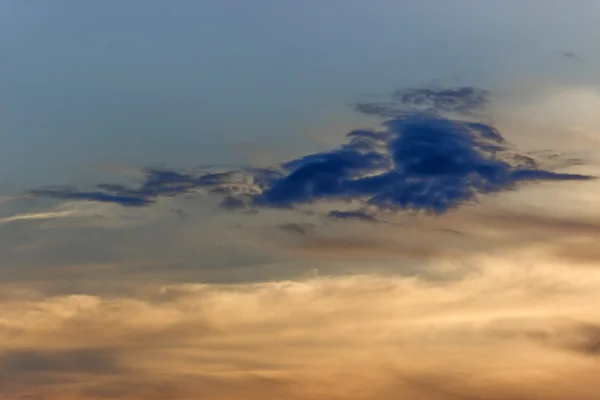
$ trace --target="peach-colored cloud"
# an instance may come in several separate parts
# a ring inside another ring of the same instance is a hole
[[[517,259],[481,258],[482,274],[450,283],[427,283],[417,278],[363,275],[232,285],[200,284],[132,287],[122,295],[77,295],[37,298],[20,295],[0,301],[0,394],[9,399],[41,397],[47,399],[258,399],[282,397],[293,399],[502,399],[596,399],[600,394],[593,377],[600,372],[597,356],[600,290],[600,271],[588,270],[584,277],[577,268],[523,257],[524,265]]]

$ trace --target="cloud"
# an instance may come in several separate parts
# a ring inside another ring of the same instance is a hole
[[[90,201],[82,202],[73,201],[61,203],[43,211],[29,212],[24,211],[0,218],[0,225],[6,224],[19,221],[32,223],[35,222],[69,220],[73,221],[78,218],[91,218],[93,219],[104,218],[108,216],[110,206],[103,206],[96,202]]]
[[[59,189],[44,189],[31,191],[31,194],[35,196],[46,197],[69,200],[95,201],[99,202],[116,203],[128,207],[135,207],[146,206],[152,203],[151,199],[147,198],[143,195],[132,192],[128,195],[102,192],[98,191],[82,192],[72,188],[61,188]],[[99,185],[100,188],[112,191],[118,193],[122,191],[130,191],[126,189],[117,188],[112,185],[105,187],[109,185]]]
[[[387,258],[398,260],[404,258],[423,260],[441,258],[443,252],[441,248],[436,246],[428,246],[425,244],[409,243],[411,244],[380,240],[383,238],[368,239],[364,237],[331,237],[321,236],[319,237],[311,237],[304,240],[298,240],[291,244],[287,249],[298,251],[304,254],[314,254],[327,258],[331,257],[372,259]],[[423,274],[425,268],[421,265],[415,269]]]
[[[29,349],[11,350],[0,352],[0,375],[47,373],[65,373],[88,374],[115,374],[124,372],[124,369],[118,365],[118,355],[109,349],[91,348],[84,348],[82,349],[73,349],[33,350]]]
[[[314,224],[302,223],[284,223],[279,225],[279,229],[296,234],[302,235],[306,235],[311,232],[314,228]]]
[[[39,220],[70,217],[82,215],[72,211],[56,211],[54,212],[44,212],[36,213],[18,214],[6,217],[0,218],[0,224],[2,224],[16,221]]]
[[[279,397],[301,400],[318,398],[355,400],[408,398],[420,400],[545,398],[555,400],[597,398],[598,390],[593,379],[600,371],[596,362],[598,286],[600,275],[592,271],[584,281],[578,272],[565,267],[540,264],[525,266],[498,261],[494,264],[486,264],[482,274],[461,282],[434,284],[396,276],[361,275],[324,277],[234,285],[198,284],[158,285],[133,284],[128,292],[117,295],[66,295],[0,300],[0,394],[16,399],[21,393],[37,394],[49,400],[115,398],[150,399],[166,398],[257,399]],[[546,337],[535,332],[551,332]]]
[[[504,320],[492,321],[488,328],[490,333],[502,338],[509,338],[526,339],[554,349],[573,353],[574,355],[595,358],[600,356],[600,324],[596,322],[587,322],[570,318],[543,318],[531,318],[527,319],[519,318]]]
[[[595,267],[600,253],[594,245],[600,238],[600,219],[593,217],[559,215],[541,212],[533,213],[500,208],[486,203],[480,207],[466,208],[432,218],[417,214],[400,214],[374,223],[357,226],[336,223],[337,217],[321,225],[307,234],[291,238],[272,232],[257,238],[264,248],[288,252],[294,257],[299,258],[353,261],[358,260],[370,260],[374,262],[398,260],[392,271],[397,274],[435,280],[464,278],[466,274],[478,273],[478,257],[513,255],[527,259],[542,259],[566,264],[573,268],[586,268]],[[445,271],[440,266],[447,261],[456,264],[453,271]]]
[[[170,210],[172,213],[181,218],[186,218],[190,216],[189,213],[182,209],[178,208],[175,208]]]
[[[338,148],[309,155],[283,163],[272,168],[242,168],[235,170],[187,172],[153,169],[146,170],[144,180],[138,188],[132,188],[111,184],[99,184],[96,191],[79,191],[68,188],[34,190],[33,195],[73,200],[91,200],[116,203],[131,207],[142,207],[153,203],[158,198],[200,191],[222,196],[224,209],[288,208],[332,201],[355,201],[375,211],[413,211],[440,214],[467,204],[476,203],[482,195],[512,190],[527,182],[583,180],[593,179],[589,175],[561,173],[542,168],[535,159],[511,146],[494,126],[478,121],[451,118],[448,113],[469,114],[487,105],[487,92],[472,88],[462,88],[445,90],[413,89],[395,92],[393,102],[404,111],[379,113],[389,117],[379,130],[359,129],[346,134],[348,141]],[[329,216],[344,218],[359,216],[359,212],[334,211]],[[364,112],[367,102],[359,108]],[[373,102],[375,108],[381,107]]]
[[[574,217],[550,213],[554,203],[567,201],[561,194],[561,186],[553,182],[545,191],[551,199],[547,213],[537,208],[535,213],[498,209],[487,203],[479,207],[468,207],[433,218],[423,215],[404,213],[393,216],[379,216],[381,224],[301,214],[292,219],[288,212],[265,211],[262,218],[248,218],[193,208],[194,199],[181,205],[192,213],[185,219],[175,218],[170,211],[174,204],[158,204],[152,208],[124,210],[115,205],[72,202],[68,209],[79,206],[86,215],[132,212],[138,219],[119,224],[98,224],[97,218],[38,220],[0,225],[0,263],[5,266],[0,272],[0,280],[18,283],[43,282],[45,293],[94,293],[106,291],[119,291],[122,286],[143,278],[174,282],[198,281],[207,282],[245,282],[269,279],[289,279],[317,268],[324,274],[344,274],[367,270],[416,277],[425,281],[454,281],[479,273],[478,258],[482,255],[524,255],[527,264],[532,257],[568,264],[572,268],[596,268],[599,253],[594,245],[600,238],[600,219],[587,216]],[[162,209],[163,217],[153,216]],[[229,228],[231,223],[243,225]],[[463,235],[451,233],[459,230]]]
[[[328,213],[329,217],[337,219],[354,220],[358,221],[375,222],[382,222],[378,220],[378,219],[364,211],[357,210],[353,211],[345,211],[333,210]]]
[[[472,87],[459,87],[450,89],[420,88],[411,88],[403,90],[398,90],[393,93],[390,100],[383,102],[359,102],[355,104],[356,111],[369,115],[395,118],[401,116],[405,116],[418,111],[429,110],[437,112],[445,112],[472,116],[475,112],[483,110],[489,103],[489,92],[485,90]]]
[[[571,51],[562,51],[558,53],[566,59],[574,61],[582,62],[582,58],[577,54]]]
[[[588,323],[581,323],[575,326],[575,330],[571,334],[569,340],[566,344],[566,347],[572,350],[582,354],[596,357],[600,357],[600,324]]]

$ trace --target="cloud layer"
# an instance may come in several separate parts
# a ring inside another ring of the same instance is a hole
[[[483,275],[451,285],[424,284],[412,278],[359,275],[237,285],[136,285],[123,295],[69,295],[31,298],[4,286],[0,309],[0,394],[12,399],[30,399],[40,395],[49,400],[78,399],[178,399],[187,398],[242,399],[286,398],[293,399],[396,399],[400,397],[423,400],[485,399],[496,400],[545,398],[553,400],[597,398],[599,313],[596,307],[600,277],[596,271],[582,281],[575,269],[538,263],[527,268],[488,259]]]
[[[365,129],[354,130],[347,134],[347,142],[338,148],[301,157],[270,168],[241,168],[236,170],[188,172],[148,169],[141,185],[137,188],[113,184],[98,184],[96,190],[82,191],[71,188],[50,188],[32,191],[34,195],[61,199],[109,202],[131,207],[147,206],[160,198],[201,190],[223,196],[222,206],[227,209],[252,208],[289,208],[321,202],[340,201],[358,202],[361,209],[349,214],[332,210],[331,217],[370,219],[374,212],[408,210],[439,214],[462,205],[477,202],[480,196],[515,189],[522,183],[536,181],[586,180],[591,176],[556,172],[541,168],[535,159],[511,146],[494,126],[471,118],[488,103],[488,92],[469,87],[454,89],[412,89],[395,92],[389,103],[361,102],[355,106],[359,112],[386,117],[379,130]]]

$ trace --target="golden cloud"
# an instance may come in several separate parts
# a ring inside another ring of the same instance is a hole
[[[9,399],[252,399],[278,398],[299,399],[386,399],[407,398],[419,400],[466,399],[596,399],[600,393],[594,379],[600,371],[598,356],[600,313],[596,305],[600,298],[600,271],[588,270],[584,279],[577,269],[549,262],[522,264],[514,259],[481,258],[482,274],[468,279],[438,284],[407,277],[360,275],[234,285],[197,284],[136,287],[122,295],[76,295],[42,298],[16,293],[0,302],[0,394]]]

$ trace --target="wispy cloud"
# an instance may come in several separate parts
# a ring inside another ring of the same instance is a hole
[[[275,234],[267,234],[263,241],[263,246],[291,252],[296,257],[335,259],[348,261],[357,260],[399,260],[394,273],[418,276],[425,279],[432,277],[440,279],[439,271],[431,272],[430,263],[439,266],[441,262],[448,261],[463,265],[462,272],[477,272],[477,258],[482,255],[527,254],[527,258],[532,256],[567,263],[573,267],[588,267],[596,265],[600,252],[592,244],[600,239],[600,219],[524,212],[488,206],[467,208],[433,218],[416,214],[402,215],[373,224],[363,224],[353,227],[341,221],[345,218],[335,218],[331,223],[327,221],[301,236],[288,237]],[[449,281],[456,278],[454,272],[448,275]]]
[[[18,214],[6,217],[0,218],[0,224],[2,224],[16,221],[29,220],[38,220],[59,218],[72,217],[79,214],[75,211],[55,211],[53,212],[27,213],[28,214]]]
[[[571,51],[562,51],[558,53],[566,59],[579,62],[583,61],[581,57],[576,53]]]
[[[451,113],[468,116],[474,115],[477,112],[484,110],[489,103],[489,92],[478,88],[470,87],[466,87],[451,88],[447,89],[441,88],[412,88],[401,90],[397,90],[391,95],[389,100],[380,102],[369,101],[359,102],[355,104],[356,111],[366,114],[388,118],[389,117],[395,118],[412,113],[430,110],[430,111]]]
[[[284,223],[279,225],[279,229],[296,234],[302,235],[306,235],[310,233],[314,228],[314,224],[302,223]]]
[[[99,217],[104,215],[108,212],[106,209],[91,201],[83,202],[77,202],[71,201],[59,205],[45,211],[16,213],[11,215],[0,218],[0,224],[3,224],[20,221],[36,221],[64,219],[72,218],[95,217]]]

